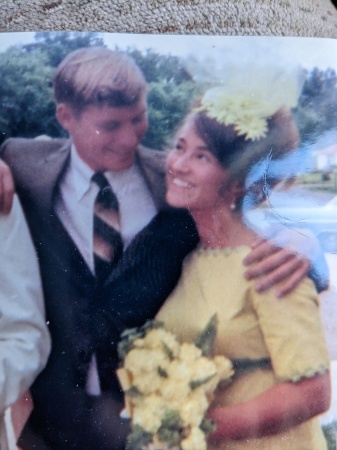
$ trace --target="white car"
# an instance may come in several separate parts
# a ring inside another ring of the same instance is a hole
[[[289,228],[295,228],[293,229],[303,228],[310,229],[316,235],[324,250],[332,253],[337,252],[337,196],[324,205],[301,206],[297,204],[296,206],[282,206],[266,209],[268,206],[264,208],[269,223],[282,223]]]

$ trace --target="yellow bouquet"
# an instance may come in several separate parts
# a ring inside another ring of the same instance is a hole
[[[132,430],[125,450],[207,450],[206,436],[214,430],[212,422],[204,416],[213,398],[214,391],[221,380],[228,380],[233,375],[232,362],[223,356],[209,357],[216,333],[216,319],[214,315],[194,343],[179,343],[175,336],[164,328],[163,323],[156,321],[149,321],[143,327],[124,331],[119,346],[119,355],[122,363],[117,373],[125,396],[126,411],[132,422]]]

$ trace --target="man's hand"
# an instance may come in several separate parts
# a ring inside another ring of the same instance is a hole
[[[0,213],[7,214],[9,213],[12,207],[13,202],[13,198],[15,191],[14,180],[10,168],[0,159]]]
[[[281,248],[262,238],[259,238],[254,242],[252,251],[247,256],[244,260],[244,264],[248,267],[245,273],[246,280],[257,279],[256,288],[257,292],[262,292],[273,286],[279,285],[276,288],[276,295],[279,299],[294,290],[300,282],[307,274],[310,268],[310,262],[305,258],[290,248]]]

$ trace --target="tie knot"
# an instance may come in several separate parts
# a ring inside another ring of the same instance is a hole
[[[97,196],[97,200],[103,207],[107,208],[111,208],[118,211],[119,207],[118,205],[118,201],[108,181],[105,176],[102,172],[96,172],[92,177],[92,181],[96,183],[99,187],[99,191]]]
[[[94,182],[99,186],[100,190],[103,190],[105,188],[109,188],[110,186],[105,176],[102,172],[97,172],[93,174],[91,179]]]

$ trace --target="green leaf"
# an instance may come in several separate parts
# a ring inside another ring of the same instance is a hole
[[[137,387],[133,385],[129,389],[125,391],[125,395],[132,398],[141,397],[143,394],[139,391]]]
[[[216,373],[213,374],[208,376],[200,379],[194,380],[192,380],[189,384],[192,390],[197,388],[202,385],[206,383],[216,375]]]
[[[168,378],[168,374],[166,370],[159,366],[157,370],[159,375],[164,378]]]
[[[127,439],[126,450],[139,450],[144,446],[148,445],[152,440],[152,434],[146,431],[141,427],[138,425],[132,425],[132,430]]]
[[[171,350],[167,345],[166,343],[162,341],[162,343],[163,349],[168,358],[172,361],[174,358],[173,352]]]
[[[213,420],[207,418],[203,418],[203,419],[200,425],[200,428],[204,433],[207,436],[212,433],[216,430],[216,426]]]
[[[182,437],[179,431],[173,431],[169,429],[164,428],[160,428],[157,433],[157,434],[159,441],[163,442],[167,442],[170,446],[174,446],[178,445],[181,441]]]
[[[125,339],[125,340],[120,341],[117,348],[118,350],[118,355],[120,360],[124,361],[124,360],[127,355],[132,349],[134,347],[133,344],[134,341]]]
[[[159,321],[155,320],[148,320],[143,326],[127,329],[121,333],[121,340],[118,344],[118,354],[119,358],[123,361],[128,353],[134,348],[134,341],[137,339],[144,338],[148,331],[152,329],[161,328],[163,327],[163,323]]]
[[[195,340],[195,345],[201,349],[203,356],[210,356],[217,332],[217,318],[216,314],[214,314],[204,329],[197,337]]]
[[[164,327],[164,323],[160,321],[153,319],[155,320],[149,320],[140,328],[145,331],[146,331],[154,329],[162,328]]]
[[[174,446],[179,444],[183,438],[182,429],[182,423],[179,414],[176,410],[166,410],[163,417],[160,428],[158,430],[157,435],[159,440],[163,442],[167,442],[170,446]]]
[[[180,429],[182,425],[181,419],[177,410],[173,410],[169,409],[165,411],[161,424],[161,427],[164,427],[174,429]]]

